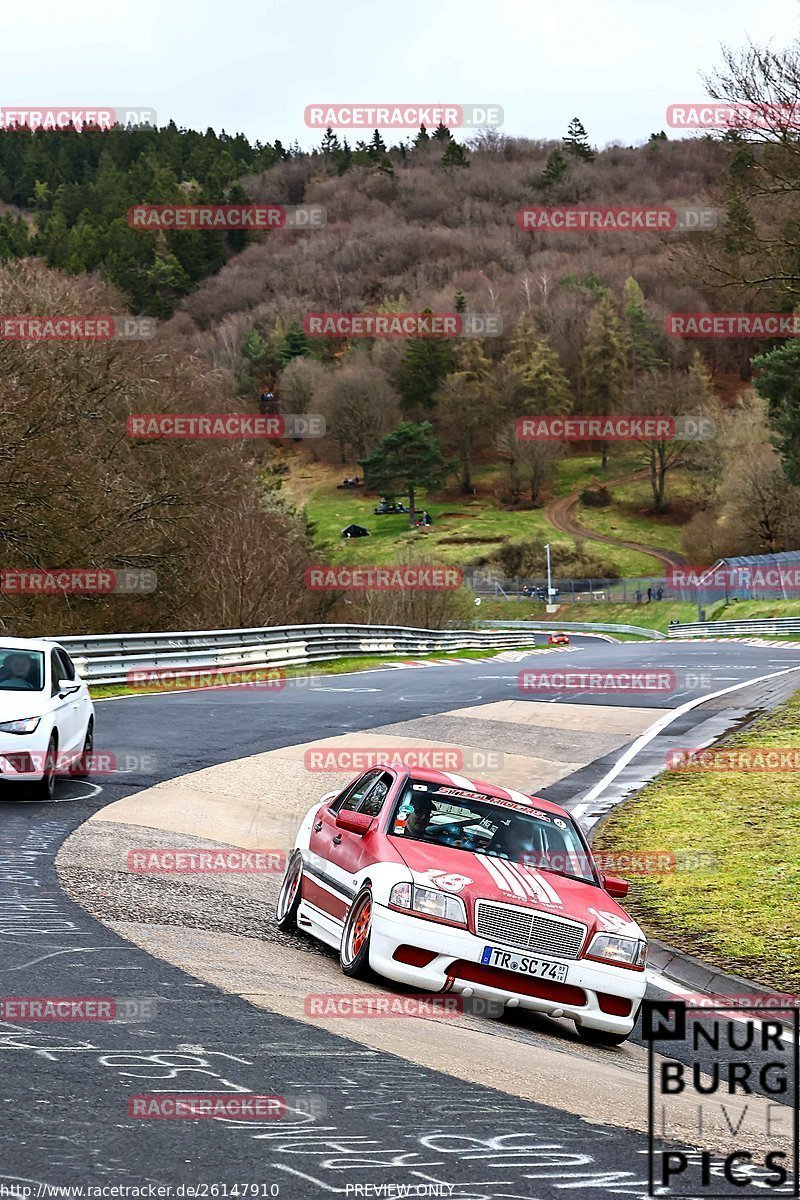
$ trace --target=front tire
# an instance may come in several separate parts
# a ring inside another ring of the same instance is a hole
[[[93,718],[90,718],[87,728],[83,749],[80,757],[74,765],[70,773],[74,778],[83,780],[88,779],[91,771],[90,762],[91,756],[93,752],[93,737],[94,723]]]
[[[373,907],[372,893],[369,886],[365,885],[358,893],[353,901],[345,921],[340,948],[340,968],[347,976],[360,979],[370,979],[373,974],[369,965],[369,957]]]
[[[55,735],[51,735],[44,761],[44,773],[42,779],[34,782],[31,787],[34,798],[44,802],[52,802],[55,796],[57,756],[57,740]]]
[[[587,1043],[598,1046],[618,1046],[624,1043],[629,1037],[631,1033],[621,1034],[617,1034],[602,1030],[576,1024],[577,1033],[582,1040]]]
[[[291,857],[282,883],[276,907],[276,918],[278,928],[283,932],[298,932],[297,916],[301,900],[302,878],[302,855],[296,851]]]

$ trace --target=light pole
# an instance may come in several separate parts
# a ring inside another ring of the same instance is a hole
[[[550,544],[545,545],[547,564],[547,603],[549,607],[552,603],[551,568],[550,548]]]

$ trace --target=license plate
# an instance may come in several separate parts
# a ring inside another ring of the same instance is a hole
[[[519,972],[535,977],[562,983],[567,979],[567,965],[548,961],[517,952],[486,946],[482,955],[481,964]]]

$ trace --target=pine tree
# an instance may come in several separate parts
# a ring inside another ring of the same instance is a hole
[[[338,138],[331,127],[327,127],[320,146],[320,152],[325,155],[331,156],[337,154],[341,151],[341,147]]]
[[[625,349],[624,332],[610,296],[603,296],[590,315],[582,357],[583,395],[588,413],[595,415],[610,415],[616,410],[624,394],[628,378]],[[606,471],[608,463],[608,442],[601,441],[601,468]]]
[[[384,157],[387,153],[387,148],[378,129],[375,129],[371,140],[367,148],[367,152],[374,161],[378,161]]]
[[[461,289],[458,289],[455,296],[454,305],[454,311],[457,313],[462,313],[466,311],[467,307],[467,301],[466,297]]]
[[[699,351],[694,349],[687,375],[687,398],[697,411],[705,405],[716,403],[716,394],[713,384],[713,378]]]
[[[593,161],[596,156],[588,141],[588,135],[579,118],[575,117],[570,123],[567,134],[563,139],[566,151],[575,157],[588,162]]]
[[[523,414],[563,415],[572,411],[573,399],[568,379],[555,349],[546,337],[542,336],[533,345],[527,359],[520,368],[522,387]]]
[[[419,131],[415,137],[413,144],[415,148],[430,143],[430,137],[424,124],[420,126]]]
[[[343,175],[349,169],[352,164],[353,151],[347,139],[343,138],[342,148],[337,170],[338,175]]]
[[[396,382],[402,398],[403,409],[416,415],[432,411],[435,406],[435,394],[444,378],[452,368],[453,358],[453,348],[451,339],[438,337],[408,339],[404,355],[397,370]],[[424,309],[425,314],[431,313],[431,309]]]
[[[781,457],[785,474],[792,485],[800,487],[800,341],[791,338],[787,343],[754,358],[752,364],[756,374],[756,389],[759,395],[768,401],[769,423],[773,432],[774,445]]]
[[[569,164],[564,154],[560,148],[556,148],[549,154],[544,168],[538,182],[540,187],[544,189],[549,189],[563,178],[569,169]]]
[[[443,143],[448,143],[453,140],[452,135],[448,127],[444,123],[440,122],[437,126],[433,134],[431,135],[433,139]]]
[[[485,441],[486,428],[492,426],[496,401],[490,382],[490,364],[477,338],[461,339],[454,350],[454,369],[444,380],[436,396],[438,420],[450,444],[456,450],[461,467],[461,489],[464,494],[471,494],[473,490],[472,474],[473,458],[476,448]]]
[[[283,367],[295,357],[308,356],[311,352],[307,335],[301,326],[294,321],[287,327],[286,332],[278,350],[278,355]]]
[[[367,486],[387,495],[407,495],[409,500],[409,525],[414,528],[416,495],[420,489],[432,490],[440,486],[451,467],[445,460],[435,439],[430,422],[414,423],[405,421],[399,423],[360,464],[363,468]]]
[[[728,254],[742,254],[753,253],[757,248],[758,244],[755,221],[746,202],[739,194],[735,194],[728,203],[726,209],[726,222],[723,234],[723,245]]]
[[[628,369],[633,378],[639,373],[653,371],[667,366],[667,362],[659,356],[655,346],[656,330],[646,314],[644,304],[644,295],[641,288],[633,277],[628,277],[623,286],[623,325],[625,337]]]
[[[441,159],[441,165],[448,167],[469,167],[470,163],[466,152],[463,146],[451,139],[446,146]]]

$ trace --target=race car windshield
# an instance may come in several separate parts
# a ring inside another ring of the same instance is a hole
[[[515,861],[519,864],[555,872],[593,884],[597,882],[591,859],[571,821],[552,813],[485,795],[425,782],[411,780],[396,804],[388,831],[393,836]]]
[[[44,686],[44,653],[0,646],[0,691],[30,690],[41,691]]]

